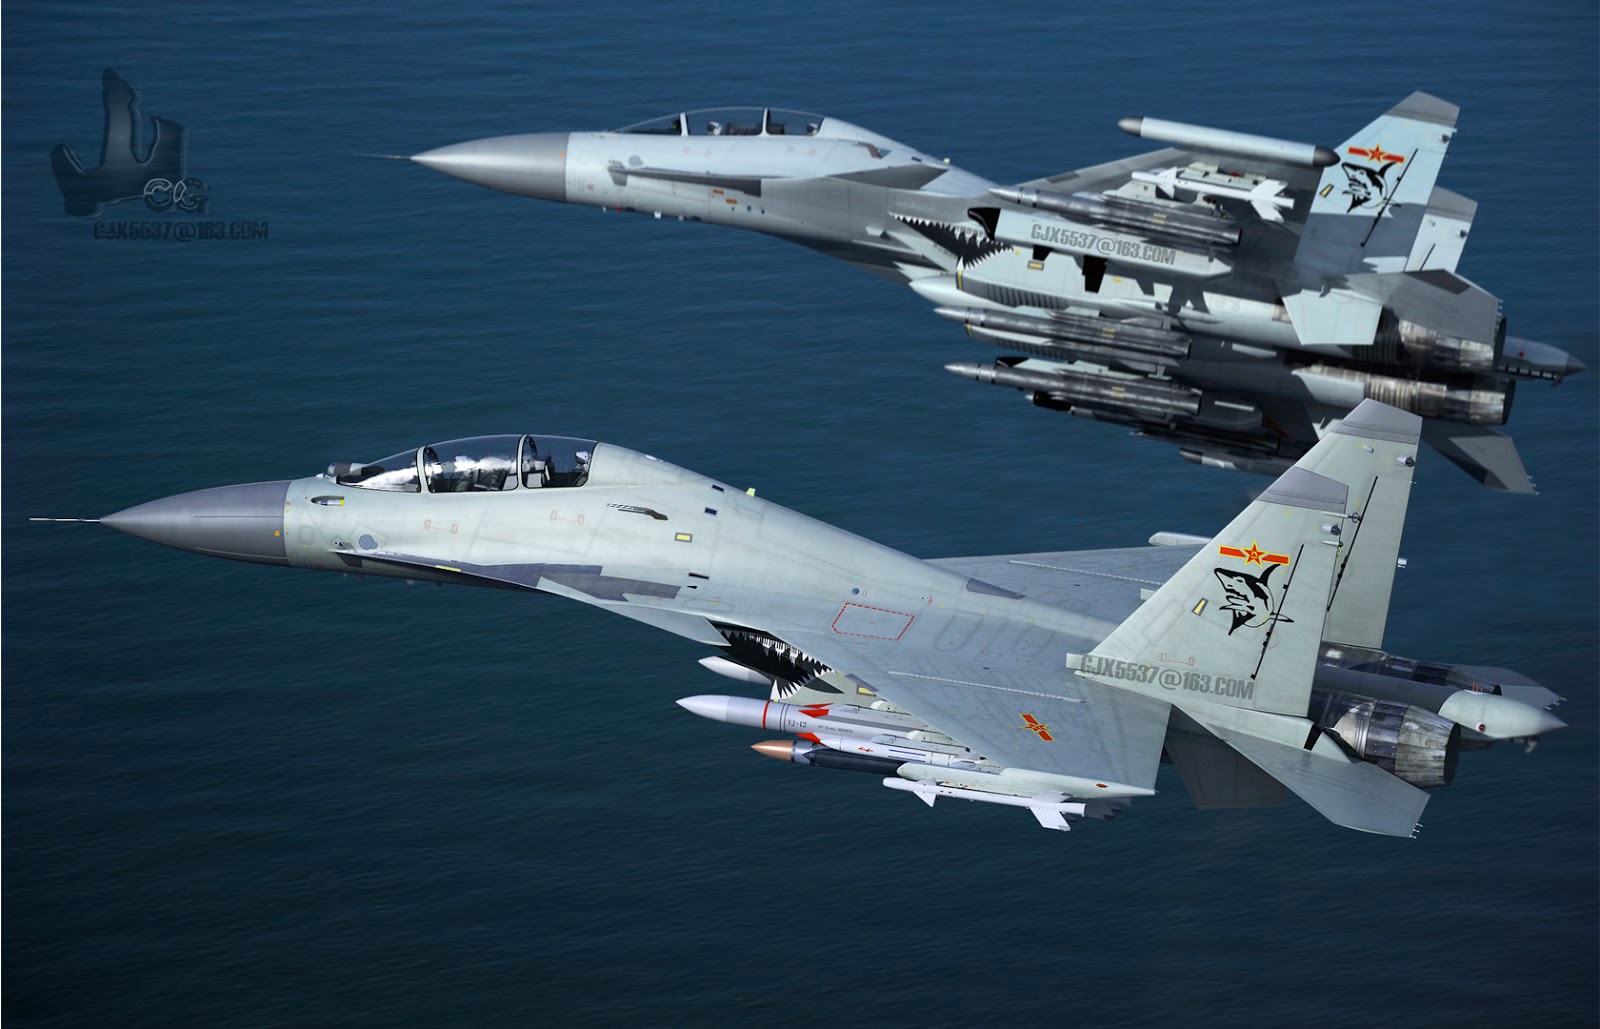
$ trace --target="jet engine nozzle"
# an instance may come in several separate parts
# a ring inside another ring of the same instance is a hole
[[[1420,788],[1448,787],[1453,778],[1460,749],[1461,727],[1449,718],[1414,706],[1362,696],[1312,689],[1309,717],[1318,726],[1336,733],[1355,755]]]

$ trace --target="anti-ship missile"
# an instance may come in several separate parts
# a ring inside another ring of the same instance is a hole
[[[922,744],[950,745],[949,738],[929,728],[925,723],[911,715],[844,704],[797,705],[744,697],[717,695],[698,695],[678,700],[678,705],[699,716],[724,723],[799,734],[813,738],[824,736],[865,740],[894,737]]]
[[[990,365],[974,362],[955,362],[944,365],[948,372],[980,382],[1026,390],[1048,395],[1054,399],[1080,402],[1090,407],[1107,406],[1133,410],[1160,420],[1170,416],[1193,416],[1199,414],[1202,396],[1199,391],[1176,386],[1162,385],[1141,377],[1123,377],[1086,373],[1058,373],[1011,367],[1001,363]]]

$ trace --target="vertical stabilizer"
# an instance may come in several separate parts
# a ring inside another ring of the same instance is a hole
[[[1101,684],[1166,700],[1212,735],[1337,824],[1395,836],[1411,836],[1428,798],[1425,792],[1355,754],[1308,718],[1313,677],[1324,634],[1341,641],[1381,641],[1421,424],[1419,417],[1367,399],[1251,504],[1093,651],[1075,661],[1078,675]],[[1185,776],[1202,784],[1196,800],[1231,802],[1272,799],[1262,782],[1194,747],[1180,757]]]
[[[1416,92],[1336,148],[1340,161],[1324,170],[1311,205],[1296,258],[1303,271],[1322,276],[1359,272],[1396,272],[1405,270],[1433,194],[1436,180],[1454,133],[1460,108],[1425,93]]]
[[[1307,463],[1321,454],[1360,444],[1352,437],[1330,435],[1298,464],[1290,468],[1084,659],[1079,674],[1125,689],[1131,689],[1185,707],[1218,705],[1305,716],[1329,593],[1334,577],[1348,490],[1345,484],[1308,470]]]
[[[1167,700],[1186,710],[1226,707],[1305,717],[1316,662],[1327,624],[1334,627],[1341,642],[1381,640],[1421,425],[1420,418],[1368,399],[1277,480],[1083,660],[1078,675]]]

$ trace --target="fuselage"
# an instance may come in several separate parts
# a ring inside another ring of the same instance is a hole
[[[323,473],[294,480],[224,487],[167,497],[105,517],[109,526],[175,548],[243,561],[345,573],[555,594],[612,611],[706,644],[726,647],[730,631],[746,630],[773,645],[801,636],[820,637],[840,646],[904,644],[907,654],[934,652],[1002,676],[1008,668],[1067,682],[1069,655],[1090,652],[1144,601],[1138,588],[1113,576],[1076,591],[1073,605],[1046,603],[1009,586],[1002,562],[987,562],[999,584],[902,553],[697,473],[620,446],[561,436],[507,435],[445,441],[364,464],[336,463]],[[1398,700],[1437,711],[1450,703],[1469,733],[1495,739],[1538,734],[1553,693],[1496,669],[1457,669],[1329,643],[1314,674],[1317,688]],[[1174,568],[1195,551],[1179,546]]]
[[[1517,378],[1559,379],[1583,366],[1556,347],[1507,338],[1496,298],[1454,274],[1475,205],[1442,189],[1380,214],[1388,241],[1381,259],[1361,247],[1302,246],[1322,182],[1332,149],[1301,147],[1311,164],[1269,162],[1265,173],[1202,151],[1164,150],[1014,188],[1001,186],[906,144],[836,118],[778,109],[742,108],[675,114],[614,131],[506,135],[440,147],[411,158],[427,167],[495,190],[573,204],[744,228],[791,240],[910,287],[977,338],[1026,356],[945,366],[963,377],[1023,391],[1038,406],[1134,427],[1144,436],[1178,444],[1198,464],[1279,473],[1364,399],[1376,399],[1443,424],[1429,439],[1466,470],[1497,488],[1532,491],[1513,446],[1491,428],[1507,422]],[[1154,327],[1168,336],[1167,352],[1155,355],[1112,338],[1129,326]],[[1187,126],[1188,135],[1239,147],[1237,136]],[[995,314],[1014,316],[1007,327],[984,319]],[[1410,232],[1401,248],[1387,237]]]
[[[324,474],[286,483],[283,529],[287,564],[306,568],[565,593],[581,600],[671,613],[717,625],[899,637],[938,631],[955,619],[1022,619],[1059,630],[1061,648],[1091,646],[1113,626],[1014,596],[655,458],[615,445],[584,443],[590,455],[581,485],[528,487],[526,476],[507,476],[491,488],[456,489],[457,482],[428,468],[459,467],[514,446],[516,437],[488,437],[425,448],[416,492],[366,488]]]

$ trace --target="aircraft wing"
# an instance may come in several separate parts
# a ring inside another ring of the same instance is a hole
[[[1121,620],[1142,602],[1142,592],[1157,588],[1186,564],[1198,550],[1198,544],[1135,547],[1087,551],[1050,552],[937,559],[928,562],[1043,602],[1105,618]]]
[[[1170,147],[1142,154],[1060,173],[1020,184],[1023,188],[1044,189],[1073,192],[1099,192],[1113,190],[1132,180],[1133,172],[1149,172],[1168,167],[1184,165],[1197,160],[1224,160],[1230,169],[1288,182],[1308,192],[1312,192],[1320,176],[1319,171],[1267,160],[1241,158],[1235,155],[1217,155],[1183,148]]]
[[[1009,623],[985,626],[983,617],[947,621],[917,618],[911,627],[926,622],[929,628],[915,639],[911,632],[897,640],[814,633],[781,633],[779,637],[997,764],[1084,781],[1087,797],[1127,797],[1152,793],[1169,717],[1169,704],[1071,677],[1065,670],[1066,647],[1032,625]]]
[[[1368,400],[1205,545],[958,559],[940,564],[968,574],[997,593],[1007,588],[1085,619],[1058,633],[1035,615],[1005,618],[982,611],[895,613],[846,602],[828,633],[806,632],[779,637],[1000,765],[1071,778],[1075,796],[1132,797],[1150,789],[1173,722],[1205,746],[1174,757],[1200,803],[1270,803],[1282,784],[1336,824],[1380,834],[1410,836],[1427,801],[1426,793],[1311,718],[1313,679],[1324,636],[1368,646],[1380,644],[1422,419]],[[1110,631],[1086,655],[1071,652],[1078,636],[1095,633],[1097,621]],[[1137,584],[1142,592],[1137,603],[1126,592]]]

